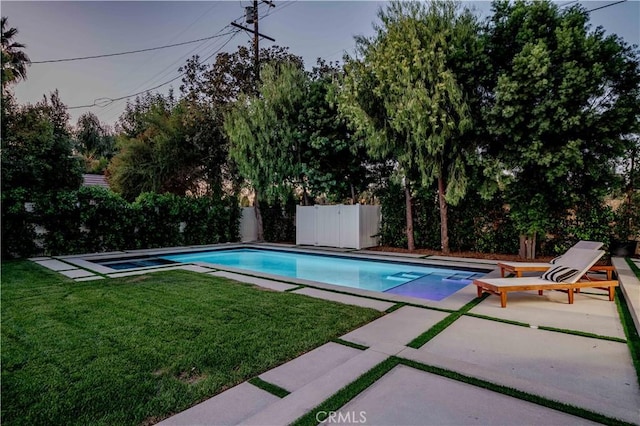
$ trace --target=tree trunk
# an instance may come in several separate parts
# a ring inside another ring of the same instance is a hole
[[[448,206],[445,197],[445,184],[444,179],[442,176],[442,170],[438,179],[438,194],[440,215],[441,225],[441,247],[443,254],[450,254],[448,232]]]
[[[519,256],[524,259],[535,259],[536,243],[536,235],[535,233],[531,235],[520,235],[520,241]]]
[[[264,240],[263,222],[261,213],[260,209],[259,196],[259,190],[255,188],[254,208],[256,220],[257,234],[257,242],[263,242]]]
[[[355,205],[356,203],[356,198],[354,185],[351,182],[350,185],[352,201],[352,205]]]
[[[406,214],[406,229],[408,249],[411,251],[415,250],[414,234],[413,227],[412,199],[411,192],[409,184],[405,181],[405,192]]]

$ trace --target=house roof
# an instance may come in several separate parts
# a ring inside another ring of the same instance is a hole
[[[98,186],[103,187],[108,189],[109,185],[106,180],[104,175],[96,174],[83,174],[83,186]]]

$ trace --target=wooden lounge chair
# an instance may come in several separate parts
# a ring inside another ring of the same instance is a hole
[[[565,256],[569,254],[576,249],[587,249],[598,250],[603,244],[602,242],[588,241],[579,241],[562,255],[547,263],[543,262],[512,262],[504,261],[498,263],[501,273],[501,277],[505,277],[509,274],[513,274],[517,277],[522,277],[524,272],[543,272],[554,266],[556,264]],[[612,278],[614,267],[606,265],[594,265],[588,270],[595,272],[605,272],[607,276],[607,280],[611,280]]]
[[[618,281],[609,279],[603,280],[596,280],[586,276],[586,272],[597,262],[604,253],[602,250],[574,249],[569,256],[565,256],[549,270],[539,277],[503,278],[488,279],[482,278],[474,280],[473,284],[477,286],[478,298],[485,292],[495,294],[500,296],[502,308],[506,307],[508,292],[517,291],[538,290],[540,295],[543,290],[567,290],[569,304],[573,304],[574,298],[574,291],[584,288],[602,288],[607,290],[610,302],[614,300],[614,288],[618,285]]]

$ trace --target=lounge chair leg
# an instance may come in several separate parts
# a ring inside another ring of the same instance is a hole
[[[539,297],[540,296],[544,295],[543,294],[543,290],[538,290]]]
[[[568,292],[568,302],[569,304],[573,304],[574,302],[574,290],[571,288],[569,288],[567,294]]]
[[[477,287],[477,298],[482,297],[483,291],[482,287],[478,286]]]
[[[507,300],[507,293],[503,291],[503,292],[500,293],[501,305],[502,308],[506,308]]]
[[[613,286],[609,286],[608,288],[609,296],[609,301],[614,301],[614,288]]]

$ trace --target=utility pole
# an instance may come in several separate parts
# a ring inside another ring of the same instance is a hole
[[[254,24],[254,79],[256,91],[260,80],[259,59],[259,23],[258,4],[258,0],[253,0]]]
[[[259,27],[258,0],[253,0],[253,7],[245,7],[246,13],[245,17],[247,25],[253,23],[254,27],[253,31],[248,28],[231,21],[231,25],[249,32],[253,33],[254,61],[254,90],[256,97],[258,94],[258,90],[260,78],[259,42],[261,36],[262,37],[275,42],[275,39],[259,33]],[[261,197],[259,189],[255,187],[254,208],[256,220],[257,236],[257,241],[263,241],[263,224],[260,206],[260,199]],[[266,0],[260,0],[270,6],[268,7],[275,7],[272,1]]]
[[[242,29],[253,34],[254,62],[254,79],[256,92],[260,78],[259,41],[261,36],[262,37],[269,40],[275,42],[275,39],[260,33],[259,32],[259,19],[258,8],[259,0],[253,0],[253,6],[245,8],[246,10],[246,22],[249,24],[253,23],[254,27],[253,30],[231,21],[232,26]],[[261,0],[262,2],[267,4],[271,7],[275,7],[275,5],[272,1],[266,0]]]

